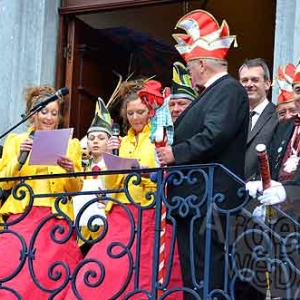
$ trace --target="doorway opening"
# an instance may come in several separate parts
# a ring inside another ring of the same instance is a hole
[[[273,63],[273,54],[275,18],[276,6],[273,0],[262,1],[258,0],[247,2],[237,0],[223,1],[214,0],[206,1],[199,0],[181,1],[126,0],[96,1],[86,0],[84,6],[77,10],[72,9],[61,12],[60,47],[58,61],[57,86],[67,86],[70,90],[69,101],[64,109],[64,126],[74,127],[74,135],[79,138],[84,136],[94,115],[96,100],[100,96],[106,103],[116,87],[119,77],[115,74],[120,74],[124,79],[132,73],[137,76],[149,77],[156,75],[155,79],[161,81],[164,86],[170,86],[172,75],[172,62],[182,59],[174,47],[175,42],[172,37],[176,23],[186,12],[196,9],[201,9],[205,4],[205,9],[212,13],[220,23],[224,18],[228,23],[232,34],[236,34],[239,47],[230,51],[228,57],[230,74],[236,77],[238,68],[246,58],[263,57],[271,67]],[[113,118],[118,122],[119,112],[116,107],[111,113]],[[107,2],[104,9],[99,3],[99,11],[95,10],[95,2],[100,3]],[[135,6],[139,1],[147,4]],[[71,5],[72,1],[68,0],[66,4]],[[240,13],[247,10],[247,14]],[[79,3],[79,0],[72,0]]]

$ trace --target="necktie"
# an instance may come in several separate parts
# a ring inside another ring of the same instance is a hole
[[[249,133],[252,129],[252,120],[253,116],[257,113],[254,111],[250,111],[249,118],[249,122],[248,131]]]
[[[100,171],[101,169],[98,165],[94,165],[92,168],[92,171]],[[98,176],[97,175],[93,175],[93,179],[97,179]]]

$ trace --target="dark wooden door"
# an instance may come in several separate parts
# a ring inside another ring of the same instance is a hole
[[[79,138],[83,137],[87,129],[88,124],[94,114],[95,100],[100,92],[100,84],[93,84],[94,82],[99,81],[99,73],[97,70],[96,65],[92,63],[89,52],[93,50],[89,42],[89,37],[93,36],[93,29],[89,27],[75,17],[68,19],[67,36],[67,44],[65,50],[65,57],[66,61],[65,72],[65,84],[70,90],[68,101],[64,108],[64,126],[69,127],[74,127],[74,135]]]
[[[106,103],[117,85],[118,77],[112,72],[115,71],[121,74],[125,77],[128,73],[130,57],[128,53],[123,53],[114,45],[109,41],[99,37],[97,30],[90,27],[85,23],[75,16],[76,14],[107,11],[107,10],[124,9],[139,6],[150,6],[156,4],[164,4],[178,2],[185,2],[182,0],[94,0],[64,0],[60,9],[60,26],[58,52],[57,75],[56,85],[59,87],[65,86],[69,88],[70,92],[63,110],[64,112],[63,127],[74,127],[74,136],[80,139],[85,135],[94,115],[96,100],[99,95]],[[111,113],[114,120],[118,121],[119,115],[118,106]]]
[[[113,51],[110,51],[110,45],[104,41],[97,38],[97,31],[87,25],[74,16],[68,19],[67,44],[65,52],[65,84],[70,90],[68,100],[64,108],[64,126],[74,128],[74,136],[81,138],[85,135],[94,116],[96,101],[99,95],[106,103],[117,81],[117,77],[111,72],[111,63]]]

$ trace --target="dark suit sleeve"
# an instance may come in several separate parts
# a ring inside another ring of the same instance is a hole
[[[299,203],[298,206],[300,206],[300,165],[298,162],[298,165],[296,173],[294,179],[290,181],[284,182],[283,185],[286,191],[287,197],[286,201],[289,203],[294,203],[298,202]]]
[[[299,183],[297,184],[290,185],[286,184],[283,185],[286,191],[287,197],[287,201],[290,203],[295,203],[293,202],[298,201],[300,206],[300,185]]]
[[[283,186],[285,188],[286,194],[287,195],[286,199],[281,205],[281,209],[287,213],[290,217],[295,218],[299,218],[300,216],[300,183],[295,181],[287,183],[284,183]]]
[[[268,148],[269,160],[271,175],[272,179],[278,181],[279,173],[282,165],[283,159],[294,130],[294,121],[292,119],[279,123],[279,124],[273,136]],[[300,181],[300,174],[294,177],[299,177],[299,183]]]
[[[174,155],[176,164],[180,164],[198,162],[205,162],[222,152],[231,140],[235,137],[237,133],[243,125],[247,116],[244,112],[247,112],[246,105],[248,105],[247,96],[244,90],[240,87],[238,83],[233,83],[229,85],[225,85],[220,88],[216,86],[213,93],[204,101],[209,101],[207,111],[205,111],[205,117],[203,129],[198,133],[184,142],[172,146],[172,150]],[[237,149],[239,152],[241,149]]]

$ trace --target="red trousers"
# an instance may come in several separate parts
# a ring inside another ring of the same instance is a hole
[[[20,265],[21,269],[17,275],[10,280],[3,283],[3,287],[11,288],[19,294],[22,300],[43,299],[48,299],[52,291],[63,286],[64,280],[68,280],[68,276],[65,269],[60,266],[56,266],[52,271],[52,275],[59,271],[63,272],[57,281],[49,277],[48,272],[51,274],[50,265],[57,261],[64,262],[70,269],[71,273],[82,258],[80,251],[76,243],[75,233],[73,233],[67,242],[61,244],[54,242],[51,236],[54,226],[60,225],[66,230],[61,235],[57,230],[54,235],[58,240],[62,240],[71,231],[65,219],[52,218],[42,225],[40,230],[37,235],[33,245],[34,250],[34,258],[32,261],[32,273],[29,272],[29,261],[28,256],[22,268],[21,263],[21,253],[27,252],[34,232],[45,218],[51,214],[50,208],[44,207],[33,207],[29,214],[21,221],[14,225],[10,226],[11,230],[18,233],[24,238],[25,244],[23,249],[21,241],[15,234],[9,233],[0,234],[0,279],[8,278]],[[6,300],[17,299],[11,291],[0,289],[0,300]],[[56,299],[65,299],[65,295],[68,288],[68,285],[53,298]],[[20,215],[11,215],[8,221],[10,222],[20,217]],[[48,292],[43,291],[38,285],[50,291]],[[32,278],[36,278],[36,283]]]
[[[108,225],[108,231],[105,237],[94,245],[90,250],[84,260],[86,263],[77,275],[76,282],[76,288],[80,296],[85,300],[96,300],[101,299],[105,300],[112,299],[124,299],[125,295],[134,289],[134,279],[136,275],[136,271],[131,268],[133,264],[137,264],[136,253],[137,237],[132,228],[129,216],[121,206],[115,205],[107,217]],[[138,288],[151,294],[151,287],[153,255],[155,212],[154,208],[143,210],[140,255],[139,267]],[[171,276],[167,288],[183,287],[178,252],[176,243],[174,258],[170,257],[170,243],[172,231],[172,226],[167,225],[166,238],[166,265],[168,259],[172,259],[172,268],[170,272]],[[94,262],[87,260],[95,259],[100,261],[104,268],[105,272],[105,276],[102,283],[97,287],[88,287],[84,282],[83,278],[88,270],[97,272],[97,276],[93,279],[90,275],[90,282],[96,283],[104,273],[101,270],[101,266]],[[116,246],[111,249],[112,254],[116,255],[121,254],[125,254],[113,258],[108,255],[109,247],[114,242],[118,242],[123,244],[129,248],[126,252],[122,246]],[[125,205],[132,214],[135,226],[137,226],[137,210],[132,204]],[[144,291],[128,298],[138,300],[149,299]],[[182,299],[182,292],[177,292],[165,298],[168,300],[174,299],[178,300]],[[74,295],[72,289],[69,289],[66,299],[77,299]],[[125,286],[128,281],[127,287],[123,290],[121,288]]]

